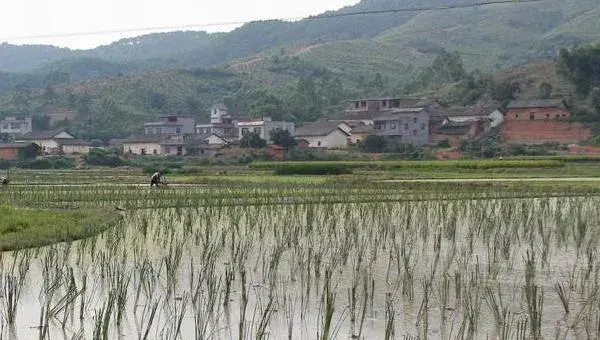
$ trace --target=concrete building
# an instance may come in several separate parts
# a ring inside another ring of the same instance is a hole
[[[270,136],[271,131],[277,130],[277,129],[289,131],[292,136],[294,135],[295,124],[290,122],[277,121],[273,121],[268,117],[264,117],[261,119],[248,119],[236,122],[236,126],[238,131],[238,138],[241,139],[247,134],[252,133],[256,133],[263,139],[271,143]]]
[[[376,135],[383,136],[402,142],[418,146],[426,145],[429,141],[429,114],[428,109],[421,107],[415,108],[405,108],[389,110],[384,112],[374,119],[374,132]]]
[[[160,121],[148,123],[144,124],[144,130],[146,135],[170,135],[191,134],[195,133],[195,128],[196,122],[195,118],[188,116],[162,116]]]
[[[367,137],[370,135],[374,134],[374,127],[375,126],[371,125],[360,124],[351,128],[350,135],[350,140],[352,144],[356,144],[361,142]]]
[[[352,130],[347,124],[343,123],[324,121],[305,124],[297,127],[295,133],[295,138],[302,141],[310,148],[337,149],[348,147],[350,134],[348,131]]]
[[[216,104],[211,108],[210,121],[198,122],[195,127],[195,133],[200,134],[215,134],[229,141],[232,141],[238,139],[239,133],[235,123],[235,117],[229,113],[227,107],[223,104]]]
[[[62,154],[69,155],[78,154],[83,155],[88,154],[91,148],[91,143],[82,140],[76,139],[63,139],[59,141],[60,148]]]
[[[6,117],[0,120],[0,134],[7,134],[13,137],[25,135],[32,132],[32,117]]]
[[[124,153],[127,153],[137,155],[163,155],[163,149],[161,144],[162,140],[161,136],[153,135],[149,136],[131,137],[126,139],[120,140],[120,143]]]

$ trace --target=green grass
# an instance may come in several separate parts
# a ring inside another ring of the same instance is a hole
[[[117,224],[121,218],[120,214],[113,210],[97,210],[63,211],[28,209],[22,209],[5,206],[0,206],[0,251],[4,251],[38,247],[90,237],[98,234]]]

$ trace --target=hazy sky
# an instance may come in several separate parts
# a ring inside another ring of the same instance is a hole
[[[357,0],[197,0],[0,0],[0,42],[7,42],[15,44],[50,44],[75,48],[90,48],[126,37],[141,35],[149,32],[133,32],[78,36],[18,39],[13,39],[17,37],[47,35],[60,35],[73,33],[137,29],[137,28],[182,26],[215,23],[248,21],[258,19],[291,18],[303,17],[357,3]],[[220,31],[228,31],[236,27],[231,25],[198,27],[193,30]]]

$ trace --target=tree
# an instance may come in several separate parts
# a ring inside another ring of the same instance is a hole
[[[273,143],[287,149],[295,147],[297,145],[297,141],[295,139],[288,130],[279,129],[275,129],[270,132],[270,138]]]
[[[22,160],[30,160],[34,159],[41,154],[41,147],[34,143],[32,143],[24,147],[19,150],[19,159]]]
[[[570,50],[564,48],[560,50],[558,60],[558,68],[559,72],[568,78],[577,88],[578,93],[586,97],[593,87],[600,85],[600,53],[600,44],[596,45],[586,45],[577,47]]]
[[[381,153],[385,151],[389,143],[387,139],[383,136],[369,135],[361,142],[360,146],[363,151],[371,153]]]
[[[539,89],[539,93],[538,97],[541,99],[547,99],[551,98],[553,89],[552,85],[546,82],[544,82],[540,84]]]
[[[263,139],[261,138],[259,134],[255,133],[249,133],[244,136],[243,137],[240,142],[240,146],[243,148],[263,148],[266,146],[267,142]]]

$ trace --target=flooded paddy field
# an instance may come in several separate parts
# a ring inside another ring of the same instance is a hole
[[[396,189],[378,197],[396,194],[395,200],[365,199],[361,202],[322,199],[342,195],[320,191],[307,196],[305,191],[290,189],[269,197],[305,197],[298,201],[284,202],[250,198],[240,204],[236,195],[201,201],[200,195],[184,204],[167,191],[162,192],[164,205],[141,206],[133,196],[126,200],[108,189],[90,194],[106,204],[129,202],[121,225],[96,237],[72,243],[2,254],[0,308],[3,338],[12,339],[550,339],[591,339],[600,337],[600,263],[597,259],[600,217],[600,198],[593,196],[555,197],[458,197],[450,192],[426,193],[405,193]],[[82,194],[38,190],[37,196],[19,188],[8,194],[16,202],[34,201],[88,206]],[[360,197],[362,190],[339,189],[349,197]],[[205,204],[193,207],[194,200]]]

